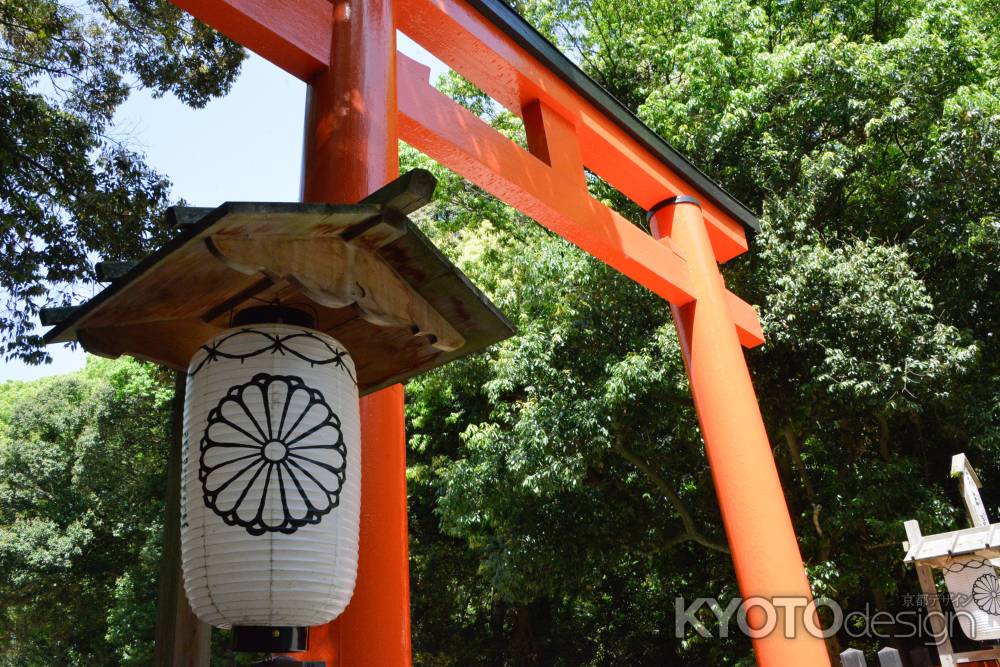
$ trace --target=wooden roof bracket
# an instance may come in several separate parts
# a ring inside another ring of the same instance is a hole
[[[47,343],[78,341],[91,353],[112,357],[127,354],[182,370],[200,345],[231,325],[235,314],[252,303],[311,303],[317,329],[336,337],[356,358],[360,393],[367,394],[483,349],[514,334],[514,327],[477,287],[405,216],[431,200],[436,180],[429,172],[417,169],[403,175],[356,204],[229,202],[213,209],[177,207],[168,211],[167,222],[178,231],[172,240],[136,264],[103,263],[97,274],[108,286],[81,306],[42,309],[41,320],[53,328],[44,335]]]
[[[238,237],[217,234],[204,240],[213,255],[232,269],[248,275],[261,273],[275,282],[286,280],[298,286],[303,293],[317,303],[334,309],[356,305],[362,318],[374,325],[408,327],[414,335],[424,335],[435,348],[446,351],[456,350],[465,345],[465,338],[418,293],[384,262],[377,258],[374,251],[405,232],[405,221],[400,220],[397,234],[377,234],[378,242],[371,245],[364,243],[365,234],[312,238]],[[391,210],[381,219],[384,226],[403,216]]]

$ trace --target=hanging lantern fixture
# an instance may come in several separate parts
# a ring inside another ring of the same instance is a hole
[[[416,169],[355,205],[228,203],[214,209],[172,209],[169,217],[180,232],[171,243],[136,265],[115,270],[111,285],[81,307],[43,311],[47,343],[78,341],[91,353],[113,357],[128,354],[187,372],[182,448],[181,551],[185,590],[194,613],[207,624],[232,627],[236,650],[289,652],[306,649],[307,628],[335,619],[351,601],[357,571],[363,453],[360,431],[359,397],[481,349],[512,334],[514,330],[492,304],[420,232],[405,215],[430,201],[435,183],[429,173]]]

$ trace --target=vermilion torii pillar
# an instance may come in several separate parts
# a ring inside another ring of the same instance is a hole
[[[691,197],[673,197],[662,202],[649,213],[653,237],[675,241],[688,259],[697,300],[682,306],[671,306],[713,477],[741,594],[748,600],[768,590],[767,597],[802,597],[801,601],[788,600],[776,606],[776,627],[771,636],[754,641],[760,665],[812,665],[827,664],[824,646],[798,624],[794,638],[783,638],[787,606],[798,607],[799,615],[806,612],[808,584],[761,415],[737,335],[727,308],[723,279],[716,264],[699,201]],[[760,610],[748,606],[750,627],[759,628],[766,626]]]
[[[745,229],[758,226],[753,215],[655,135],[498,0],[173,0],[177,5],[310,84],[303,194],[305,201],[357,202],[397,173],[396,140],[400,138],[669,301],[674,311],[742,597],[812,597],[741,348],[758,346],[764,340],[755,310],[725,288],[717,265],[748,250]],[[401,387],[395,386],[367,397],[362,404],[363,458],[361,550],[356,593],[343,617],[313,632],[309,657],[342,667],[410,665],[405,460]],[[429,85],[429,70],[394,49],[397,27],[525,121],[529,150],[525,151]],[[759,665],[770,667],[822,667],[830,665],[822,640],[806,633],[800,614],[791,639],[781,630],[753,640]],[[695,196],[699,203],[669,202],[652,215],[655,238],[587,194],[584,166],[647,210],[673,196]]]
[[[303,170],[302,201],[322,203],[347,203],[359,201],[399,175],[397,119],[390,111],[396,107],[395,65],[396,37],[392,0],[370,0],[337,5],[333,14],[329,65],[309,80]],[[351,604],[342,616],[325,626],[311,630],[309,651],[295,658],[324,660],[330,665],[407,665],[411,664],[405,433],[403,389],[399,384],[361,398],[362,466],[361,539],[357,582]]]

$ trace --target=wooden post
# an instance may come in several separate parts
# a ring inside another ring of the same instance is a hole
[[[942,607],[934,581],[932,567],[918,561],[915,566],[919,584],[927,605],[927,611],[930,616],[931,629],[936,642],[941,663],[941,667],[954,667],[955,663],[953,648],[947,633],[947,624],[943,614]],[[909,544],[917,544],[922,536],[918,523],[915,519],[904,522],[904,526]]]
[[[951,468],[951,476],[959,478],[960,491],[973,527],[977,527],[990,525],[990,521],[979,491],[981,483],[974,469],[964,454],[960,453],[953,456]]]
[[[855,649],[847,649],[840,654],[841,662],[842,667],[867,667],[866,659],[862,651]]]
[[[899,651],[894,648],[886,647],[878,652],[879,663],[880,667],[903,667],[902,660]]]
[[[176,372],[167,465],[167,482],[156,628],[154,660],[155,667],[209,667],[211,627],[198,620],[189,606],[184,589],[181,568],[180,537],[180,488],[182,471],[183,415],[187,376],[185,372]]]
[[[396,97],[396,42],[392,0],[334,0],[330,66],[309,83],[302,201],[329,203],[356,203],[399,175]],[[322,660],[332,667],[356,667],[363,665],[410,666],[411,660],[406,465],[403,386],[395,385],[361,399],[362,452],[361,519],[358,577],[353,598],[343,615],[331,623],[311,630],[309,652],[294,656],[300,660]]]

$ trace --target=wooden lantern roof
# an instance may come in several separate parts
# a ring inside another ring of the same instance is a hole
[[[946,565],[951,559],[962,556],[975,555],[987,558],[1000,558],[1000,524],[992,524],[925,536],[919,534],[919,527],[915,525],[911,530],[916,530],[907,543],[907,548],[904,563],[923,562],[939,567]]]
[[[436,183],[428,171],[413,170],[356,205],[228,202],[214,209],[173,208],[167,218],[180,231],[175,240],[123,272],[109,286],[80,307],[43,310],[43,324],[55,324],[45,335],[46,343],[79,341],[86,351],[111,358],[126,354],[184,371],[195,352],[214,335],[230,327],[233,316],[242,309],[274,302],[306,310],[316,317],[316,328],[340,340],[355,360],[361,394],[372,392],[476,351],[514,334],[513,327],[487,298],[405,216],[429,201]]]
[[[904,546],[906,550],[905,563],[922,563],[935,567],[945,567],[956,557],[975,555],[982,558],[1000,558],[1000,523],[991,523],[979,490],[982,484],[976,471],[963,452],[952,456],[951,476],[959,479],[959,486],[962,497],[973,526],[968,528],[931,535],[923,536],[917,521],[911,520],[904,523],[908,538]]]

